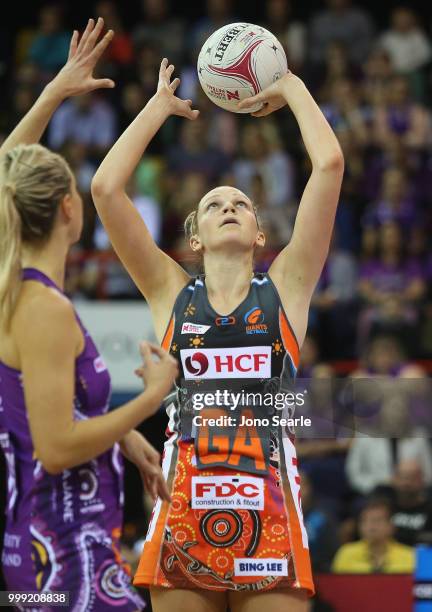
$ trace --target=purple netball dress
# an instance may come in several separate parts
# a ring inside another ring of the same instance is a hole
[[[89,462],[55,475],[48,474],[35,456],[26,411],[21,372],[0,362],[0,443],[6,458],[7,470],[7,494],[6,525],[2,558],[2,569],[9,590],[44,591],[68,591],[70,612],[100,612],[111,609],[123,612],[143,609],[145,604],[130,584],[128,568],[119,554],[119,540],[122,524],[123,488],[123,464],[118,445]],[[76,316],[85,338],[85,348],[75,361],[74,419],[79,421],[108,412],[111,389],[109,373],[90,336]],[[23,270],[23,280],[37,281],[62,292],[44,273],[32,268]],[[44,606],[43,611],[59,609]],[[22,610],[40,610],[33,606]]]

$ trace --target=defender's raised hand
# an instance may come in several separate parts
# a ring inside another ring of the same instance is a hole
[[[97,79],[92,76],[98,61],[112,40],[114,33],[111,29],[98,41],[104,26],[104,20],[100,17],[96,22],[90,18],[86,28],[80,39],[78,32],[74,31],[71,39],[68,60],[64,66],[50,84],[51,89],[55,90],[58,95],[64,98],[84,94],[97,89],[114,87],[115,83],[111,79],[105,78]]]

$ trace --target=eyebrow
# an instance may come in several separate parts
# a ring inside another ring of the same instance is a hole
[[[204,206],[208,203],[215,200],[215,199],[223,197],[219,194],[217,194],[213,196],[209,196],[206,200],[202,201],[202,205]],[[236,194],[235,197],[247,201],[245,202],[250,203],[245,195]]]

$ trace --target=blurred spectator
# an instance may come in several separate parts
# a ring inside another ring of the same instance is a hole
[[[397,464],[391,484],[379,486],[373,492],[374,496],[380,497],[387,496],[392,506],[392,520],[395,530],[395,539],[404,544],[411,546],[421,543],[423,534],[429,533],[429,539],[432,534],[432,500],[425,485],[423,469],[420,463],[415,460],[402,460]]]
[[[99,161],[114,141],[116,137],[116,115],[113,108],[107,101],[92,94],[78,96],[63,103],[54,115],[49,127],[48,138],[48,146],[54,150],[60,150],[66,142],[71,141],[85,145],[88,149],[88,154]]]
[[[168,248],[172,247],[178,249],[181,244],[182,258],[186,257],[186,261],[196,260],[188,243],[185,242],[184,237],[183,225],[186,218],[191,211],[196,209],[200,200],[210,187],[205,175],[198,172],[190,172],[179,176],[171,176],[166,185],[168,201],[166,214],[164,220],[163,233],[164,243]]]
[[[387,199],[396,200],[394,203],[397,209],[399,205],[398,199],[412,200],[407,207],[412,209],[414,204],[423,200],[428,190],[430,180],[420,153],[414,149],[408,147],[401,136],[392,133],[388,135],[382,147],[370,150],[366,160],[362,193],[364,197],[370,200]],[[395,170],[400,174],[391,172],[391,178],[384,176],[387,170]]]
[[[360,513],[359,528],[361,539],[357,542],[344,544],[337,553],[333,562],[332,568],[335,573],[369,574],[374,573],[412,573],[414,569],[414,550],[410,547],[397,543],[393,538],[393,526],[391,520],[391,508],[385,500],[370,500]]]
[[[432,485],[432,457],[426,431],[415,423],[417,412],[413,410],[416,401],[423,399],[425,375],[420,367],[410,363],[405,359],[399,341],[391,336],[378,336],[369,343],[363,361],[362,367],[352,373],[356,402],[353,408],[358,417],[356,427],[358,434],[353,440],[349,450],[346,465],[346,473],[351,486],[358,495],[367,495],[373,491],[376,486],[390,483],[395,466],[400,460],[415,459],[421,464],[426,482]],[[370,381],[374,378],[378,379],[376,385]]]
[[[88,156],[88,150],[85,144],[74,141],[66,141],[61,150],[61,154],[65,157],[72,169],[76,178],[77,186],[78,189],[81,193],[90,194],[91,181],[97,169],[96,164],[92,163]]]
[[[153,41],[151,42],[141,43],[137,46],[135,55],[136,75],[142,89],[146,103],[154,94],[157,87],[159,70],[162,54],[162,52],[158,43]]]
[[[251,193],[252,181],[256,175],[261,176],[269,207],[287,206],[293,197],[294,183],[292,161],[282,147],[276,126],[269,122],[247,124],[243,129],[241,140],[241,149],[242,157],[234,162],[233,171],[237,187],[247,194]]]
[[[331,563],[338,547],[338,536],[334,519],[326,510],[322,508],[314,493],[312,484],[306,472],[300,470],[301,486],[301,502],[304,521],[307,533],[313,571],[318,572],[326,572],[330,571]]]
[[[104,25],[106,30],[113,30],[115,35],[104,56],[104,67],[108,64],[113,64],[118,68],[123,68],[131,64],[134,58],[133,46],[131,37],[129,33],[125,31],[116,4],[113,0],[101,0],[95,5],[94,13],[104,19]],[[115,76],[118,76],[116,71]]]
[[[185,35],[185,27],[182,20],[170,14],[167,0],[141,0],[143,15],[143,22],[134,29],[132,36],[135,45],[139,47],[145,45],[156,46],[159,50],[159,64],[162,57],[167,57],[172,64],[179,66],[183,58]]]
[[[299,368],[296,376],[302,388],[307,389],[307,400],[302,413],[311,418],[312,426],[296,433],[297,440],[296,445],[297,453],[302,470],[307,472],[313,485],[313,489],[325,508],[335,515],[340,514],[342,501],[347,493],[347,483],[345,475],[345,456],[350,444],[350,437],[338,437],[338,425],[335,413],[335,400],[333,392],[336,387],[332,384],[335,374],[333,368],[320,360],[318,343],[315,337],[309,333],[306,337],[301,350]],[[296,412],[300,414],[298,407]]]
[[[264,179],[263,175],[257,173],[252,179],[248,194],[251,199],[258,208],[258,212],[260,227],[264,231],[266,240],[266,249],[270,249],[271,255],[270,260],[264,256],[263,250],[259,249],[256,253],[256,270],[266,272],[274,257],[274,250],[282,248],[287,245],[291,237],[295,218],[295,212],[294,207],[280,206],[269,206],[268,193],[265,188]],[[234,180],[229,182],[235,182],[235,177]]]
[[[382,48],[388,53],[391,61],[396,71],[406,74],[411,73],[425,67],[429,63],[432,58],[432,48],[427,35],[419,25],[417,16],[413,10],[407,6],[399,6],[392,11],[390,19],[390,29],[386,31],[380,36],[379,43]]]
[[[209,123],[209,142],[210,146],[219,150],[232,159],[234,155],[238,152],[239,144],[239,125],[233,113],[232,113],[217,110],[210,115],[207,115]]]
[[[332,81],[329,90],[330,97],[328,103],[322,105],[322,110],[327,120],[335,131],[349,131],[356,143],[361,146],[366,146],[369,142],[369,132],[364,111],[361,105],[357,88],[353,82],[345,78],[341,78]]]
[[[205,5],[205,15],[199,18],[191,30],[188,40],[189,58],[194,64],[202,46],[210,35],[221,27],[236,21],[232,12],[232,0],[206,0]]]
[[[135,207],[138,211],[154,241],[159,244],[161,237],[161,212],[158,203],[152,198],[139,192],[135,175],[130,180],[127,187],[127,192]],[[104,227],[98,217],[95,233],[95,247],[100,250],[105,250],[110,248],[110,242]]]
[[[361,65],[367,57],[371,47],[374,28],[369,14],[356,5],[352,5],[351,0],[326,0],[327,8],[315,15],[311,20],[309,34],[310,57],[311,61],[318,64],[322,63],[327,51],[328,46],[333,40],[341,41],[345,44],[351,59],[354,63]]]
[[[207,180],[211,184],[218,180],[229,168],[230,161],[228,157],[217,149],[209,147],[207,142],[208,134],[206,122],[203,117],[199,117],[194,121],[186,121],[181,124],[179,142],[169,148],[168,153],[168,170],[178,176],[191,172],[199,172],[203,173]]]
[[[121,108],[118,116],[119,122],[119,132],[123,133],[130,124],[134,120],[144,107],[147,101],[143,90],[140,84],[133,81],[131,81],[124,86],[121,93]]]
[[[332,97],[332,87],[334,82],[344,81],[357,82],[361,80],[362,76],[362,71],[350,59],[348,51],[344,43],[339,40],[334,40],[329,43],[322,64],[310,65],[307,67],[306,76],[308,84],[312,91],[316,91],[318,100],[324,102],[328,102]],[[341,98],[338,102],[344,102]]]
[[[57,71],[65,64],[68,56],[71,34],[63,31],[62,14],[61,6],[54,4],[50,4],[41,8],[39,15],[39,28],[28,52],[28,60],[37,66],[44,81],[48,81],[53,75]]]
[[[10,113],[7,114],[5,125],[3,125],[5,134],[9,134],[22,118],[30,109],[36,99],[34,88],[29,84],[23,84],[22,86],[17,86],[11,97],[13,102],[13,107]]]
[[[386,438],[381,437],[355,437],[348,452],[346,466],[347,476],[350,484],[356,493],[364,496],[370,494],[378,486],[385,483],[390,483],[397,459],[418,461],[423,467],[428,476],[428,485],[432,484],[432,463],[431,450],[427,438],[421,437]],[[396,393],[391,394],[390,389],[387,396],[393,398],[394,405],[393,416],[397,410],[403,412],[407,408],[399,398],[395,401]],[[424,436],[426,432],[415,433],[408,430],[406,434]],[[407,420],[403,414],[397,416],[407,424]],[[391,433],[387,429],[384,433]],[[397,385],[396,390],[401,389]]]
[[[370,53],[363,67],[363,83],[362,81],[363,95],[366,103],[374,107],[378,107],[384,103],[386,90],[388,85],[395,74],[394,68],[389,55],[383,48],[375,47]]]
[[[373,132],[377,146],[384,146],[386,141],[391,134],[399,135],[403,142],[409,147],[417,149],[423,149],[431,144],[431,120],[430,111],[420,104],[413,101],[408,78],[401,75],[392,77],[384,93],[382,102],[373,109]]]
[[[416,220],[416,212],[414,200],[410,192],[410,186],[406,172],[402,169],[395,167],[389,167],[382,173],[382,185],[380,199],[366,209],[363,219],[364,225],[372,225],[376,227],[386,223],[394,223],[404,227],[411,227]]]
[[[401,227],[393,222],[387,222],[380,227],[378,236],[379,244],[379,256],[371,261],[363,263],[360,268],[359,292],[365,307],[360,315],[359,324],[359,338],[360,344],[364,343],[373,329],[384,331],[392,331],[407,339],[410,334],[412,349],[415,338],[413,333],[418,322],[418,304],[424,298],[426,289],[423,268],[414,260],[410,260],[405,257],[402,244]]]
[[[265,9],[266,13],[264,25],[269,31],[276,36],[283,46],[286,53],[289,68],[295,73],[301,72],[306,56],[306,27],[302,22],[292,19],[293,4],[291,0],[267,0],[265,4]]]
[[[356,318],[357,268],[356,261],[352,254],[338,247],[338,238],[335,231],[331,242],[329,254],[320,278],[312,298],[309,319],[310,325],[314,328],[319,330],[321,341],[327,357],[334,358],[339,355],[349,357],[354,349],[356,334]],[[333,349],[334,343],[339,347],[337,353]],[[340,347],[345,347],[346,353],[341,353]]]
[[[137,190],[143,195],[148,196],[157,202],[161,201],[163,189],[163,184],[162,186],[165,170],[165,165],[164,160],[156,156],[145,156],[139,164],[136,170],[135,179],[136,177]]]

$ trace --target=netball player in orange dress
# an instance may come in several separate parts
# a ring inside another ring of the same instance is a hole
[[[306,534],[302,518],[299,480],[293,437],[281,427],[266,426],[265,418],[273,410],[229,399],[245,391],[261,395],[287,389],[296,372],[301,344],[305,338],[310,300],[327,256],[343,174],[343,157],[337,139],[302,81],[290,72],[261,93],[241,103],[244,110],[261,100],[263,107],[255,116],[264,116],[288,104],[296,118],[312,164],[311,175],[302,196],[291,241],[277,256],[266,274],[253,273],[253,253],[266,242],[250,198],[230,185],[216,188],[205,194],[185,223],[192,250],[201,255],[205,274],[191,278],[174,260],[158,248],[124,189],[152,138],[171,114],[194,120],[198,115],[189,102],[174,96],[179,80],[170,81],[175,67],[162,60],[157,92],[107,155],[93,179],[92,192],[97,209],[117,253],[150,306],[156,331],[163,347],[178,359],[177,399],[169,406],[169,434],[162,466],[171,494],[172,502],[156,501],[135,582],[150,587],[154,612],[194,610],[201,611],[225,611],[228,602],[232,612],[253,612],[266,606],[272,610],[306,611],[313,588]],[[245,418],[252,418],[252,426],[241,426]]]

